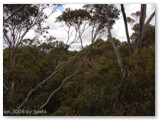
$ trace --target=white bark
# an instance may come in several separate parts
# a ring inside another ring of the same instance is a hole
[[[127,74],[127,72],[124,67],[121,56],[120,55],[119,49],[117,47],[114,41],[113,40],[111,32],[111,27],[109,19],[108,10],[106,13],[106,17],[108,24],[108,37],[109,41],[111,44],[115,52],[118,62],[120,68],[123,76],[122,77],[123,80],[126,76]]]
[[[48,104],[48,103],[54,94],[59,91],[67,80],[68,80],[76,74],[77,74],[80,69],[82,66],[84,62],[77,68],[77,69],[74,73],[69,76],[65,78],[58,88],[53,91],[49,96],[45,103],[39,108],[42,109]]]

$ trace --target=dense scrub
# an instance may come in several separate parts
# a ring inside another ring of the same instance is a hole
[[[43,109],[47,111],[44,115],[54,115],[58,116],[60,115],[83,116],[100,116],[100,115],[104,116],[109,115],[109,116],[118,115],[155,115],[155,47],[154,42],[149,43],[145,42],[146,46],[143,46],[139,54],[135,56],[134,54],[130,55],[127,51],[127,42],[121,42],[115,39],[115,42],[119,49],[127,70],[128,70],[128,74],[125,79],[121,79],[122,77],[113,49],[110,43],[99,38],[94,44],[88,56],[86,58],[84,55],[80,57],[73,61],[71,61],[74,57],[90,49],[90,45],[86,47],[80,51],[68,51],[62,42],[55,42],[45,43],[39,46],[29,45],[24,46],[20,47],[16,55],[16,59],[15,66],[12,73],[9,69],[8,62],[8,48],[4,49],[4,55],[3,59],[4,63],[3,68],[4,74],[4,80],[9,82],[11,75],[16,82],[16,86],[14,92],[14,96],[12,100],[10,100],[10,96],[6,90],[4,90],[4,110],[12,110],[14,107],[16,110],[25,98],[30,90],[52,73],[58,64],[61,66],[65,64],[70,63],[69,64],[52,77],[44,84],[37,89],[30,97],[25,105],[20,109],[26,110],[30,110],[39,109],[42,104],[47,100],[52,91],[59,87],[63,80],[68,76],[73,73],[82,62],[84,58],[86,59],[83,65],[79,71],[65,83],[61,89],[53,95],[47,105]],[[60,63],[57,63],[60,58]]]

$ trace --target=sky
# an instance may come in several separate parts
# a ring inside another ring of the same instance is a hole
[[[47,19],[45,24],[43,25],[48,25],[50,26],[50,30],[48,30],[49,34],[45,34],[47,36],[51,35],[54,36],[57,40],[62,41],[65,43],[66,43],[67,39],[67,34],[62,26],[62,24],[58,22],[55,23],[56,17],[57,17],[62,14],[62,10],[63,11],[67,8],[71,8],[72,10],[82,8],[82,6],[85,4],[64,4],[64,5],[58,8],[55,13],[54,13]],[[122,42],[125,41],[127,41],[125,31],[124,23],[122,13],[120,12],[119,18],[113,26],[112,32],[112,36],[118,39]],[[131,14],[136,12],[140,10],[140,4],[124,4],[126,15],[127,16],[131,16]],[[82,36],[83,41],[83,45],[89,45],[91,42],[91,28],[88,28],[84,33]],[[155,4],[147,4],[147,10],[146,21],[148,18],[152,13],[155,9]],[[72,44],[69,50],[80,50],[80,43],[79,39],[76,43]],[[25,37],[26,38],[33,38],[35,34],[34,31],[35,30],[30,30]],[[52,8],[48,8],[43,11],[47,14],[50,14],[52,10],[50,9]],[[131,35],[133,31],[132,30],[130,24],[128,24],[129,34],[130,35]],[[151,22],[152,25],[155,25],[155,16]],[[107,35],[106,34],[101,37],[105,40],[107,39]],[[115,5],[120,11],[120,4],[114,4]],[[70,43],[73,39],[75,35],[75,33],[73,33],[71,38],[70,41]],[[45,41],[45,38],[41,37],[39,38],[43,40],[41,41]]]

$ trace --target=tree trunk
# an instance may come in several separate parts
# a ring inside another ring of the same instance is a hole
[[[123,17],[125,28],[126,35],[128,43],[129,53],[130,55],[131,52],[130,41],[128,28],[126,15],[125,10],[123,4],[121,4],[121,9]]]
[[[119,66],[121,70],[123,76],[122,77],[123,80],[127,75],[127,72],[122,61],[122,58],[121,58],[119,50],[116,45],[114,41],[113,40],[111,32],[111,27],[109,19],[108,10],[106,13],[106,17],[108,24],[108,37],[109,41],[111,44],[113,48],[117,58]]]
[[[81,45],[82,50],[84,48],[83,45],[82,39],[80,35],[79,37]]]
[[[146,11],[146,6],[147,8],[146,4],[141,4],[141,9],[140,16],[139,25],[139,29],[138,38],[135,45],[135,54],[139,54],[138,53],[141,47],[142,43],[142,35],[143,35],[145,30],[143,29],[145,29],[144,24],[145,26]]]
[[[15,84],[14,77],[14,72],[12,71],[14,71],[15,57],[15,50],[14,46],[10,45],[9,50],[9,59],[10,67],[9,65],[10,77],[9,86],[9,90],[10,100],[13,101],[14,88]]]

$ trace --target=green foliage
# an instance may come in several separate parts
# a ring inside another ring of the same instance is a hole
[[[48,115],[52,115],[59,116],[64,115],[79,116],[116,115],[155,115],[155,76],[154,45],[152,45],[148,48],[143,48],[138,56],[132,55],[128,57],[127,46],[128,46],[126,42],[121,43],[121,42],[115,39],[116,46],[118,45],[123,57],[124,61],[129,72],[128,76],[125,80],[121,80],[121,73],[112,47],[108,41],[103,41],[101,38],[94,43],[93,47],[80,72],[63,85],[62,89],[54,95],[45,108]],[[47,44],[43,44],[40,46],[26,46],[20,47],[19,51],[16,55],[17,59],[14,70],[14,79],[16,80],[15,99],[14,97],[15,102],[14,105],[16,106],[20,104],[25,97],[29,90],[52,73],[55,68],[55,64],[62,54],[62,58],[61,65],[70,60],[70,57],[74,57],[78,52],[72,52],[64,50],[62,45],[54,43],[49,43]],[[38,109],[47,99],[51,92],[57,88],[61,83],[63,79],[74,71],[76,67],[80,64],[83,58],[81,58],[62,70],[50,79],[45,85],[40,87],[37,91],[35,91],[24,108],[27,109]],[[8,47],[4,51],[4,79],[9,81],[9,72],[7,69],[7,61]],[[9,101],[5,101],[4,106],[5,110],[10,105]],[[9,95],[4,91],[4,100],[8,99]],[[83,50],[79,52],[84,52]]]
[[[118,17],[119,13],[119,11],[113,4],[107,5],[109,4],[87,4],[83,6],[91,15],[92,16],[91,19],[91,24],[99,24],[98,30],[99,29],[103,29],[100,27],[104,27],[103,28],[107,26],[108,22],[107,24],[106,13],[107,9],[109,14],[110,20],[110,24],[112,25],[116,22],[114,21],[120,17]]]
[[[71,109],[71,108],[64,106],[62,107],[61,107],[56,111],[55,111],[53,115],[56,116],[65,116],[74,115],[74,113]]]
[[[13,4],[15,5],[9,4],[4,4],[4,11],[5,15],[4,16],[4,20],[5,20],[9,17],[11,18],[9,19],[8,20],[8,24],[6,24],[4,25],[9,27],[9,24],[14,24],[18,26],[19,24],[19,27],[21,22],[21,26],[26,27],[24,26],[28,26],[27,25],[32,23],[32,17],[36,17],[38,14],[39,7],[38,5],[24,4],[18,5],[20,4]],[[10,17],[13,13],[15,13],[14,16]]]
[[[67,26],[76,26],[76,28],[81,25],[83,21],[86,21],[90,19],[90,14],[86,11],[84,9],[72,10],[70,8],[66,8],[65,12],[64,10],[61,16],[57,17],[57,20],[58,22],[63,21],[65,22]]]
[[[148,25],[148,27],[146,29],[144,36],[142,40],[142,45],[143,47],[147,47],[147,48],[151,45],[155,43],[155,26],[151,25]],[[139,24],[135,24],[132,29],[134,30],[134,32],[131,36],[131,39],[134,44],[135,42],[136,41],[138,36]]]

